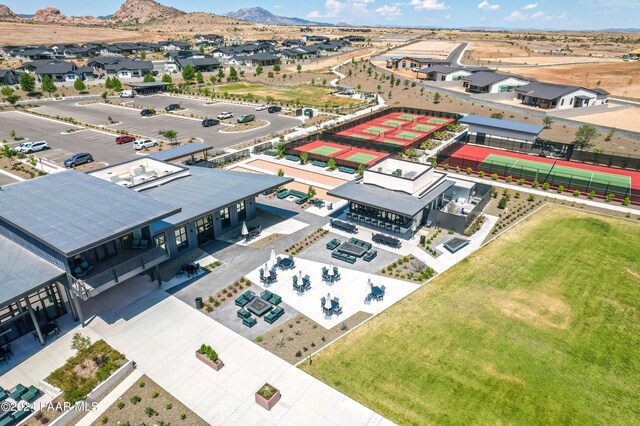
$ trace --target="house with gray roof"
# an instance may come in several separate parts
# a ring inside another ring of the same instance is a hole
[[[564,109],[577,108],[600,105],[608,103],[609,92],[599,88],[593,89],[587,89],[582,87],[538,82],[532,82],[516,89],[516,99],[521,101],[523,105],[532,106],[545,109]]]
[[[0,85],[13,85],[18,84],[18,75],[11,69],[0,69]]]
[[[458,66],[438,65],[423,68],[417,71],[418,78],[425,79],[431,81],[458,81],[465,77],[470,76],[473,72],[463,67]]]
[[[463,87],[465,87],[467,92],[480,94],[485,93],[498,93],[511,92],[521,86],[528,84],[530,80],[513,75],[497,73],[488,71],[480,71],[462,78],[463,82]]]
[[[78,79],[84,80],[93,77],[93,69],[90,67],[79,67],[73,62],[56,59],[51,60],[36,60],[24,64],[21,69],[35,75],[37,81],[41,82],[44,77],[48,76],[55,82],[72,82]]]
[[[258,53],[251,55],[241,55],[235,56],[229,60],[229,64],[236,65],[243,65],[251,67],[275,65],[280,63],[280,57],[273,53]]]
[[[111,77],[115,76],[119,78],[139,78],[154,71],[154,67],[151,61],[138,58],[131,59],[119,56],[117,57],[101,57],[93,58],[88,61],[88,66],[92,67],[96,74],[106,74],[106,76]]]

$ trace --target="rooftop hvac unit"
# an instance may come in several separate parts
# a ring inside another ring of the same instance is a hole
[[[145,173],[145,166],[141,164],[141,165],[134,166],[130,167],[130,172],[132,176],[134,176],[141,175]]]
[[[146,182],[146,181],[150,179],[146,176],[134,176],[132,180],[133,184],[136,185]]]

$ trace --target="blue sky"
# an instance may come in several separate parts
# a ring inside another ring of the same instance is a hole
[[[234,8],[260,6],[278,15],[291,16],[332,23],[344,21],[353,24],[413,25],[455,27],[480,26],[518,28],[588,29],[640,27],[640,0],[400,0],[309,0],[302,2],[295,0],[285,0],[218,2],[207,0],[161,0],[161,3],[189,12],[200,11],[223,13],[230,11],[231,3]],[[104,0],[97,2],[82,0],[3,0],[15,13],[32,13],[37,9],[48,6],[57,7],[66,15],[107,15],[117,10],[123,0]]]

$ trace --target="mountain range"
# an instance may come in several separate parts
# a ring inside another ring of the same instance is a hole
[[[305,19],[294,17],[285,17],[276,15],[261,7],[253,7],[249,8],[242,8],[236,11],[226,13],[225,16],[239,20],[256,23],[274,25],[300,25],[323,26],[332,26],[332,24],[310,21]]]

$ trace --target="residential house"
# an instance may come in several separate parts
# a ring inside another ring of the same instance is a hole
[[[462,78],[463,82],[463,87],[465,87],[467,92],[476,93],[496,93],[511,92],[521,86],[528,84],[530,80],[517,76],[484,71],[481,71]]]
[[[0,69],[0,85],[13,85],[18,84],[18,75],[11,69]]]
[[[577,108],[601,105],[608,103],[608,92],[600,88],[592,89],[588,89],[581,87],[538,82],[532,82],[516,89],[517,94],[516,99],[521,100],[522,104],[547,109],[564,109]]]
[[[348,35],[350,36],[345,36],[340,39],[347,41],[351,43],[363,43],[367,41],[366,37],[359,35]]]
[[[181,41],[177,40],[179,41],[162,41],[159,43],[164,51],[179,50],[189,50],[191,47],[191,43],[185,41]]]
[[[127,78],[144,77],[145,74],[153,73],[154,69],[153,63],[151,61],[138,58],[131,59],[119,56],[121,57],[98,57],[90,59],[87,65],[93,68],[96,74],[103,75],[110,77]]]
[[[218,47],[224,44],[224,37],[220,35],[214,34],[196,34],[194,38],[195,45],[201,46]]]
[[[257,53],[252,55],[246,56],[236,56],[229,60],[229,63],[233,65],[243,65],[251,67],[275,65],[280,63],[280,57],[272,53]]]
[[[294,48],[302,46],[304,46],[306,43],[300,40],[296,39],[286,39],[282,41],[281,46],[284,48]]]
[[[330,41],[329,37],[317,35],[303,35],[301,38],[302,41],[307,42],[326,42]]]
[[[386,64],[386,68],[397,69],[421,69],[426,68],[431,66],[440,65],[451,66],[452,62],[448,60],[444,59],[417,57],[401,56],[403,57],[394,57],[387,59]]]
[[[78,79],[84,80],[93,77],[93,70],[90,66],[82,67],[78,67],[75,63],[53,58],[52,60],[36,60],[26,63],[21,67],[25,71],[34,74],[37,81],[41,82],[44,77],[48,76],[55,82],[72,82]]]
[[[417,71],[418,78],[420,78],[432,81],[457,81],[474,73],[469,70],[462,67],[439,65],[434,65],[434,66],[423,68]]]

